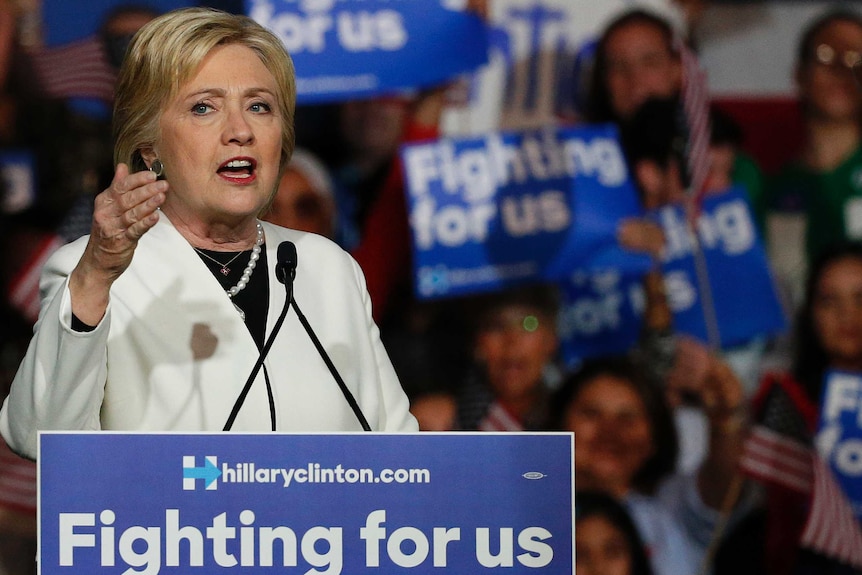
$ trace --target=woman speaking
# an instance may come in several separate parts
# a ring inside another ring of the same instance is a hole
[[[44,267],[41,283],[42,305],[34,336],[0,413],[0,432],[16,452],[35,459],[38,430],[238,431],[409,431],[417,428],[372,318],[362,270],[344,251],[320,236],[293,231],[257,220],[268,205],[294,146],[293,122],[295,90],[292,62],[277,37],[250,19],[200,7],[168,12],[142,28],[131,44],[119,76],[114,114],[116,172],[110,187],[96,197],[91,234],[58,250]]]

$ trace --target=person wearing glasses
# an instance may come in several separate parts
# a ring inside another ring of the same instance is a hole
[[[769,201],[772,210],[801,212],[805,220],[804,242],[807,262],[813,261],[825,246],[840,240],[862,238],[862,95],[854,75],[862,60],[862,16],[859,12],[843,9],[822,14],[805,28],[799,40],[795,76],[804,130],[802,147],[797,157],[781,169],[770,184]]]

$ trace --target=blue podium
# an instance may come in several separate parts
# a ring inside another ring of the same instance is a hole
[[[137,434],[104,432],[78,433],[42,432],[39,446],[39,567],[41,575],[108,574],[129,575],[238,573],[321,574],[459,574],[485,573],[570,575],[574,570],[573,473],[573,435],[566,433],[274,434]]]

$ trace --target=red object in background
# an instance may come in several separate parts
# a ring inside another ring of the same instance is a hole
[[[19,457],[11,452],[4,441],[0,437],[0,507],[6,507],[21,513],[35,514],[37,501],[36,486],[36,463]]]
[[[797,100],[793,97],[766,97],[762,98],[742,97],[722,97],[713,99],[713,104],[739,124],[744,136],[743,149],[754,158],[765,174],[776,173],[783,165],[796,157],[800,150],[804,139],[804,130],[802,118]]]

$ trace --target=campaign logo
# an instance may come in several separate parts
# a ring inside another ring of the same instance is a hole
[[[218,461],[216,456],[205,456],[202,467],[196,466],[196,457],[187,455],[183,457],[183,490],[196,490],[198,484],[197,480],[201,480],[206,490],[213,490],[217,489],[218,485],[217,479],[223,474],[218,467]]]

